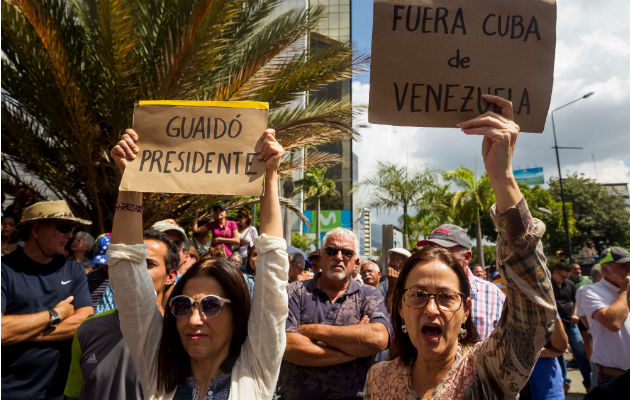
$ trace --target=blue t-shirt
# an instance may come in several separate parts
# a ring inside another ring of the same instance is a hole
[[[24,254],[23,249],[20,248],[14,252],[2,257],[1,284],[2,289],[1,310],[3,315],[18,315],[31,314],[51,309],[69,296],[74,296],[73,305],[77,309],[91,305],[86,276],[83,265],[62,256],[55,255],[49,264],[40,264],[33,261]],[[50,342],[23,342],[12,345],[2,346],[2,387],[1,391],[3,399],[62,399],[71,356],[71,339],[62,341]]]
[[[530,377],[530,382],[532,397],[532,399],[557,400],[561,400],[565,398],[565,395],[563,387],[563,381],[561,369],[558,360],[555,358],[539,358],[537,361]]]

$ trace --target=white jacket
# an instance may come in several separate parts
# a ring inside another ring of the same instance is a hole
[[[230,399],[271,399],[274,392],[286,343],[285,325],[288,312],[287,284],[289,263],[284,239],[263,234],[256,240],[255,245],[258,251],[254,292],[248,326],[248,336],[241,349],[241,353],[231,372]],[[120,244],[110,244],[107,254],[109,267],[109,279],[115,294],[114,298],[118,308],[121,330],[130,349],[142,386],[145,399],[172,399],[175,391],[156,397],[157,381],[157,353],[162,331],[163,317],[158,308],[156,295],[146,263],[147,252],[145,244],[130,245]]]

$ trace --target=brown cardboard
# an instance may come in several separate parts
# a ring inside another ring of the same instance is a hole
[[[265,165],[257,158],[255,147],[268,122],[268,103],[246,102],[164,102],[141,102],[134,107],[134,129],[139,135],[138,145],[140,150],[136,159],[129,163],[122,178],[119,190],[128,191],[201,194],[246,195],[261,195]]]
[[[407,126],[452,127],[485,111],[487,106],[483,100],[477,101],[481,94],[489,93],[512,99],[516,120],[524,132],[543,132],[552,92],[556,31],[556,0],[375,0],[373,26],[369,109],[368,118],[371,123]],[[501,30],[497,29],[501,17]]]

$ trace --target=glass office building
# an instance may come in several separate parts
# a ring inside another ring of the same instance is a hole
[[[308,43],[311,48],[325,47],[340,41],[347,42],[351,40],[351,0],[285,0],[285,4],[289,7],[294,7],[298,8],[318,5],[323,7],[323,15],[317,28],[310,36]],[[352,216],[353,204],[351,189],[358,175],[358,160],[352,149],[353,145],[352,140],[348,139],[340,142],[331,143],[320,146],[318,150],[341,155],[343,162],[328,169],[326,177],[335,180],[340,197],[323,200],[321,206],[321,210],[350,210]],[[340,99],[345,102],[351,102],[351,78],[328,84],[323,88],[316,91],[308,92],[306,102],[329,99]],[[305,209],[316,209],[315,202],[306,202]]]

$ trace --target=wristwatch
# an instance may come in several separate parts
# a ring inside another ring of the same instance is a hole
[[[50,318],[49,327],[52,328],[56,327],[61,322],[61,318],[57,312],[53,309],[49,309]]]

